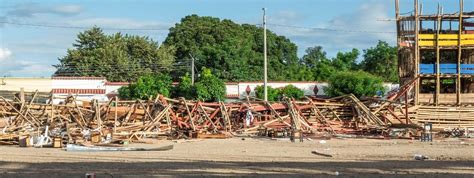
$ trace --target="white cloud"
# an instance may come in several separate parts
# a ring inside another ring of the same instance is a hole
[[[12,54],[12,52],[7,48],[1,48],[0,46],[0,61],[3,61],[9,58]]]
[[[267,20],[269,24],[295,24],[301,22],[305,19],[305,16],[302,15],[297,12],[289,10],[282,10],[284,11],[279,11],[274,14],[270,14],[270,15]]]
[[[25,76],[32,77],[47,76],[51,74],[55,71],[55,68],[49,64],[37,61],[26,60],[22,59],[21,60],[16,58],[17,56],[13,56],[13,52],[8,48],[0,47],[0,63],[1,61],[0,70],[0,76]]]
[[[157,29],[168,30],[171,25],[173,24],[164,23],[153,21],[142,21],[133,19],[125,18],[87,18],[89,19],[85,19],[73,20],[69,22],[70,25],[81,26],[97,26],[105,28],[109,28],[130,29]]]
[[[9,16],[18,17],[29,18],[33,17],[38,14],[51,14],[65,16],[69,16],[76,15],[82,12],[83,10],[82,6],[76,5],[63,5],[47,6],[41,5],[37,3],[26,3],[22,4],[19,4],[7,13]]]
[[[46,77],[50,75],[55,72],[56,69],[52,66],[47,64],[30,62],[26,62],[28,63],[24,63],[14,72],[22,76],[39,77]]]
[[[77,5],[60,5],[51,8],[51,12],[58,13],[56,14],[69,15],[75,15],[80,13],[84,10],[83,9],[81,6]]]
[[[0,76],[12,76],[33,77],[44,77],[48,76],[54,72],[55,68],[52,66],[48,64],[37,62],[27,61],[29,60],[8,59],[10,60],[2,61],[2,65],[0,65]]]
[[[352,48],[365,49],[374,46],[378,40],[383,40],[395,45],[396,34],[394,33],[395,29],[395,22],[379,21],[376,19],[387,19],[391,18],[387,14],[389,6],[386,2],[372,1],[361,5],[361,6],[354,11],[334,17],[326,22],[316,24],[312,27],[321,28],[323,29],[303,28],[293,28],[274,26],[270,28],[278,33],[288,37],[298,44],[299,50],[299,55],[301,55],[306,48],[318,45],[323,46],[330,56],[334,56],[337,51],[346,51]],[[351,31],[359,31],[382,32],[384,33],[348,32]],[[336,29],[336,31],[328,30],[321,30],[324,29]]]

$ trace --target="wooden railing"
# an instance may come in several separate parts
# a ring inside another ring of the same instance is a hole
[[[456,104],[457,100],[456,99],[456,94],[454,93],[446,93],[444,94],[440,94],[439,103],[442,104]],[[435,102],[435,98],[434,94],[422,93],[420,93],[419,96],[419,101],[420,103],[429,104],[434,104]],[[461,104],[473,104],[474,102],[474,93],[461,93],[460,98],[461,96]]]
[[[439,46],[457,46],[458,44],[458,34],[439,34]],[[419,34],[419,46],[436,46],[436,34]],[[463,46],[474,45],[474,34],[462,34],[461,37],[461,46]]]
[[[447,63],[449,64],[440,64],[440,74],[457,74],[457,64]],[[420,74],[435,74],[437,69],[436,68],[436,64],[420,64]],[[460,74],[474,74],[474,64],[461,64],[460,68],[461,70]]]

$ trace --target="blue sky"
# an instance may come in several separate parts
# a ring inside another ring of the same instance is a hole
[[[385,21],[394,18],[394,0],[222,0],[81,0],[71,0],[67,1],[57,0],[28,1],[24,0],[0,0],[0,22],[68,27],[73,26],[82,28],[64,28],[42,27],[0,23],[0,76],[29,77],[49,77],[55,70],[53,65],[58,63],[58,57],[64,56],[68,48],[72,48],[77,33],[83,31],[82,27],[91,27],[95,25],[105,28],[105,33],[114,33],[120,31],[125,33],[148,36],[161,43],[165,39],[169,29],[183,17],[192,14],[230,19],[238,23],[261,24],[262,18],[262,7],[267,7],[268,28],[280,35],[286,36],[298,46],[298,55],[302,56],[306,48],[318,45],[323,46],[331,58],[339,51],[348,51],[353,48],[365,49],[375,45],[378,40],[383,40],[395,45],[395,21]],[[434,12],[438,2],[443,6],[445,13],[457,12],[458,0],[419,0],[423,3],[425,13]],[[402,12],[412,12],[412,0],[400,0]],[[300,28],[277,26],[279,25],[336,29],[341,31],[325,31],[308,28]],[[474,11],[474,0],[465,0],[465,11]],[[383,33],[345,32],[343,30],[381,32]],[[154,29],[152,30],[119,30],[121,29]]]

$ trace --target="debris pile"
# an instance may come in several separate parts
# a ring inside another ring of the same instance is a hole
[[[395,122],[391,119],[380,115],[388,111],[378,107],[388,107],[385,105],[369,109],[368,105],[351,95],[328,99],[308,98],[298,101],[287,97],[281,102],[272,103],[261,101],[245,101],[229,103],[219,102],[210,103],[195,101],[188,101],[183,98],[172,99],[159,95],[151,100],[121,101],[115,98],[106,103],[77,101],[74,96],[70,95],[60,104],[52,104],[52,97],[47,104],[34,103],[35,93],[29,102],[18,100],[8,100],[0,96],[0,144],[22,144],[38,146],[51,145],[62,148],[66,143],[91,143],[96,145],[113,143],[142,142],[146,138],[166,139],[171,138],[226,138],[238,135],[250,136],[254,135],[276,137],[287,137],[296,138],[313,135],[333,135],[338,134],[342,135],[353,134],[360,135],[375,134],[380,135],[388,133],[387,128]]]

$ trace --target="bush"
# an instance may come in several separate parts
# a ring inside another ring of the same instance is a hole
[[[130,87],[128,86],[123,86],[119,88],[118,91],[118,95],[120,99],[129,99],[133,98],[131,96]]]
[[[165,74],[160,74],[156,75],[147,75],[139,77],[136,83],[132,83],[127,86],[119,88],[119,97],[122,99],[148,99],[157,95],[157,94],[161,94],[167,97],[170,97],[171,87],[172,81],[170,76]]]
[[[187,99],[195,99],[196,95],[195,88],[192,84],[192,81],[189,75],[190,74],[187,74],[183,76],[182,75],[180,83],[175,87],[173,93],[173,97],[183,97]]]
[[[268,91],[267,97],[268,101],[278,101],[280,96],[280,90],[278,89],[273,88],[269,86],[267,86],[267,93]],[[264,87],[262,86],[257,86],[255,89],[256,97],[263,100],[264,98]]]
[[[290,98],[300,99],[300,98],[304,97],[304,91],[303,91],[300,89],[292,85],[288,85],[286,86],[282,89],[281,90],[281,95],[283,95]]]
[[[220,101],[224,100],[226,93],[226,87],[224,82],[217,77],[213,75],[212,74],[210,69],[203,68],[201,75],[198,82],[197,81],[195,85],[195,89],[196,99],[197,99],[201,101]]]
[[[328,81],[329,86],[325,90],[326,94],[333,97],[338,96],[349,94],[353,94],[358,97],[365,96],[371,96],[376,95],[377,91],[383,91],[385,90],[383,86],[383,80],[380,78],[370,74],[362,71],[351,72],[340,72],[336,74],[329,78],[329,83]]]
[[[268,94],[267,97],[268,101],[277,101],[281,99],[284,96],[291,98],[299,99],[303,97],[304,96],[304,92],[300,89],[292,85],[288,85],[283,88],[273,88],[268,86],[267,89]],[[257,86],[255,89],[256,97],[260,99],[264,99],[264,87],[262,86]]]

